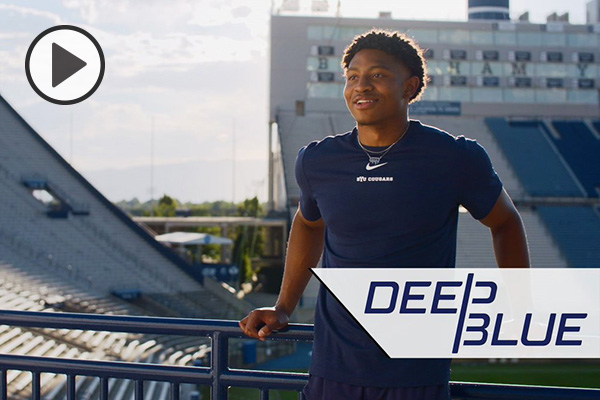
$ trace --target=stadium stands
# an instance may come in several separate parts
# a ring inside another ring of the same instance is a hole
[[[296,206],[299,198],[299,190],[296,183],[294,169],[296,156],[300,148],[315,140],[319,140],[329,135],[337,133],[334,129],[334,124],[331,117],[327,114],[311,114],[304,116],[298,116],[292,113],[282,113],[278,115],[278,125],[279,135],[282,151],[283,165],[287,192],[289,203],[292,208]]]
[[[549,135],[554,144],[584,187],[589,197],[598,197],[600,186],[600,140],[594,136],[594,135],[583,121],[552,121],[554,127],[560,134],[559,138]]]
[[[217,285],[208,289],[193,280],[184,271],[188,265],[170,250],[155,240],[98,192],[45,142],[37,133],[32,130],[4,100],[0,99],[0,193],[4,206],[0,210],[0,235],[21,253],[34,258],[33,262],[12,261],[13,265],[26,269],[33,264],[38,264],[78,286],[107,294],[114,290],[135,289],[148,294],[174,294],[182,292],[219,291],[233,298],[232,294]],[[53,191],[70,204],[87,205],[88,214],[78,214],[69,213],[68,218],[52,219],[46,217],[48,206],[32,196],[32,188],[23,183],[33,179],[50,185]],[[205,308],[206,317],[219,317],[219,307]],[[245,306],[239,306],[238,313],[243,314]]]
[[[491,236],[489,229],[466,213],[459,213],[459,219],[456,266],[462,268],[493,268],[497,267],[493,251]],[[538,214],[534,211],[527,208],[520,208],[520,213],[526,230],[530,253],[531,263],[533,267],[555,268],[560,267],[566,267],[568,263],[561,253],[555,241]]]
[[[598,137],[600,137],[600,121],[593,121],[591,124],[592,126],[595,130]]]
[[[600,215],[597,210],[591,207],[563,206],[558,207],[546,206],[538,206],[537,210],[552,234],[557,240],[558,244],[571,267],[598,267],[600,262]]]
[[[583,193],[571,177],[547,139],[544,132],[537,122],[512,126],[502,119],[490,119],[470,117],[431,116],[412,116],[425,124],[442,128],[454,135],[462,135],[477,140],[486,150],[507,191],[515,201],[529,199],[534,195],[581,197]],[[321,139],[328,135],[348,132],[355,124],[349,113],[311,114],[304,116],[297,116],[291,113],[279,113],[279,127],[288,195],[292,215],[294,214],[299,194],[294,175],[294,162],[298,149],[312,141]],[[457,267],[495,267],[496,263],[488,229],[465,213],[460,213],[457,243]],[[557,244],[557,240],[536,211],[528,207],[519,207],[528,236],[532,265],[539,267],[564,267],[570,265]],[[541,146],[539,160],[532,156],[528,146]],[[552,175],[544,173],[549,162],[550,166],[562,180],[555,180]],[[517,140],[511,136],[523,133],[531,137],[527,138],[520,136]],[[525,146],[523,151],[513,150],[514,146]],[[537,160],[539,166],[531,165],[531,157]],[[512,148],[505,154],[505,146]]]
[[[515,170],[527,192],[531,196],[546,196],[581,197],[586,195],[585,191],[568,166],[555,149],[545,130],[543,123],[539,121],[508,121],[502,118],[486,118],[486,122],[509,161]]]
[[[486,149],[494,167],[509,195],[514,199],[519,199],[525,197],[525,191],[514,170],[482,118],[466,117],[450,117],[428,116],[416,116],[422,123],[438,127],[456,136],[462,135],[468,138],[474,139]]]
[[[33,329],[11,328],[7,326],[0,326],[0,352],[14,354],[34,355],[52,357],[102,359],[192,365],[198,360],[205,359],[210,352],[209,339],[185,338],[151,335],[135,335],[120,333],[73,330]],[[150,313],[146,310],[141,310],[130,304],[109,297],[96,297],[86,291],[79,291],[56,277],[52,278],[25,272],[0,260],[0,303],[6,309],[34,311],[66,311],[89,312],[93,310],[106,313],[125,314]],[[31,374],[18,371],[10,371],[7,375],[9,392],[14,399],[25,399],[30,397]],[[43,379],[44,399],[61,399],[65,397],[65,376],[45,374]],[[111,386],[110,399],[130,398],[133,388],[131,382],[114,380]],[[94,394],[97,398],[99,390],[97,379],[82,377],[77,380],[77,387],[85,394],[82,398]],[[0,248],[1,255],[7,253],[5,248]],[[158,383],[148,383],[149,389]]]
[[[600,242],[600,214],[589,204],[573,204],[579,199],[597,198],[600,184],[600,141],[584,121],[550,121],[547,126],[543,121],[535,120],[508,121],[501,118],[487,118],[486,122],[498,142],[516,170],[527,191],[531,208],[528,212],[521,208],[521,214],[525,223],[532,252],[532,263],[536,265],[534,251],[542,250],[555,253],[550,257],[545,257],[539,266],[551,267],[561,260],[571,267],[597,267],[600,259],[600,253],[597,249]],[[542,243],[534,244],[532,235],[533,231],[528,224],[526,217],[528,213],[532,215],[537,214],[539,219],[551,236],[556,245],[544,249]],[[556,204],[548,204],[548,198]],[[560,255],[556,254],[556,249],[560,249]]]
[[[527,193],[502,150],[482,118],[426,116],[416,116],[422,123],[440,127],[455,135],[463,135],[476,140],[486,148],[496,170],[502,180],[505,187],[513,199],[520,199],[525,197]],[[317,140],[330,134],[347,132],[355,124],[349,113],[333,113],[328,115],[323,114],[300,117],[290,114],[281,114],[280,126],[287,134],[282,138],[284,156],[297,153],[298,149],[313,140]],[[466,214],[461,213],[459,221],[457,257],[457,265],[463,267],[496,267],[489,230]],[[522,209],[521,214],[525,224],[531,249],[532,265],[542,267],[563,267],[568,264],[561,254],[544,224],[532,210]],[[287,185],[292,194],[298,196],[293,169],[295,160],[288,160],[285,165]],[[296,126],[306,127],[307,122],[313,129],[301,129]]]
[[[219,284],[206,279],[203,286],[183,271],[187,264],[140,227],[105,198],[62,158],[0,97],[0,240],[0,303],[4,309],[62,312],[80,312],[238,319],[250,309],[251,305],[239,300]],[[0,326],[0,352],[53,357],[122,360],[190,365],[208,356],[211,347],[207,339],[185,338],[74,330],[26,329]],[[31,398],[31,373],[9,370],[7,383],[9,398],[17,400]],[[66,397],[65,375],[42,374],[43,399],[62,399]],[[97,398],[100,389],[96,378],[79,377],[76,384],[79,398]],[[46,196],[67,206],[63,218],[48,218],[49,205],[33,195],[33,190],[46,190]],[[111,380],[109,399],[131,399],[134,388],[132,382]],[[134,290],[142,295],[127,303],[110,294],[120,290]],[[150,382],[147,389],[157,396],[147,398],[164,398],[170,386]]]

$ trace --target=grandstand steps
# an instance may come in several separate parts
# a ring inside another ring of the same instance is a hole
[[[491,268],[496,266],[493,250],[491,244],[491,237],[489,229],[476,220],[468,213],[459,213],[459,219],[457,237],[457,247],[456,266],[460,268]]]
[[[49,379],[45,385],[41,387],[43,392],[42,395],[43,399],[48,400],[55,400],[62,399],[66,397],[65,385],[66,385],[66,376],[59,374],[49,374]],[[62,347],[63,351],[58,353],[58,348],[56,350],[57,354],[48,357],[72,358],[76,358],[80,352],[77,349],[71,348],[67,350],[68,346],[64,344],[57,346]],[[65,395],[61,397],[58,396],[63,391],[65,391]]]
[[[49,350],[56,344],[52,341],[45,341],[43,337],[37,336],[31,340],[18,351],[20,352],[13,352],[13,354],[25,354],[33,356],[42,356],[49,352]],[[11,382],[14,391],[18,393],[23,391],[31,384],[32,378],[30,372],[13,371],[9,371],[7,375],[7,381]]]
[[[588,119],[584,119],[583,121],[588,128],[591,133],[593,134],[596,139],[600,141],[600,121],[593,121]]]
[[[565,206],[561,207],[543,206],[539,206],[538,211],[548,229],[557,240],[563,255],[568,260],[570,267],[597,267],[600,259],[600,226],[600,213],[596,210],[590,207]]]
[[[160,395],[156,398],[159,399],[167,399],[170,392],[170,386],[169,384],[165,382],[166,383],[159,383],[160,389]]]
[[[157,302],[161,307],[173,310],[178,312],[179,316],[187,318],[206,318],[229,319],[238,319],[242,317],[246,314],[246,310],[250,310],[251,306],[244,303],[244,307],[240,309],[222,307],[223,301],[219,298],[208,293],[208,291],[199,291],[197,292],[174,294],[150,293],[146,294],[150,301]]]
[[[44,392],[48,392],[54,390],[56,385],[60,384],[65,380],[64,376],[57,374],[44,373],[41,377],[41,387]],[[64,358],[70,358],[78,351],[75,349],[69,349],[68,346],[63,343],[53,347],[49,352],[43,355],[46,357],[55,358],[59,357]]]
[[[525,197],[525,191],[509,161],[482,118],[466,117],[459,117],[419,116],[419,119],[424,123],[438,127],[445,130],[455,136],[463,135],[468,138],[474,139],[485,148],[499,177],[507,191],[512,198],[519,199]]]
[[[151,382],[147,382],[144,388],[144,397],[146,397],[149,399],[158,399],[163,397],[158,397],[158,394],[160,390],[160,386],[159,388],[160,383],[156,381],[149,381]]]
[[[157,315],[173,317],[180,317],[182,316],[177,310],[166,305],[154,298],[154,296],[146,293],[141,295],[140,297],[131,302],[133,304],[145,310],[151,310],[151,315]]]
[[[544,125],[539,121],[510,121],[500,118],[487,118],[486,123],[519,176],[528,196],[549,196],[578,197],[585,197],[585,191],[556,149],[554,144],[545,131]]]
[[[4,99],[0,98],[0,194],[5,206],[0,211],[0,259],[27,274],[38,276],[42,282],[59,281],[71,289],[78,288],[83,297],[90,294],[106,296],[113,290],[136,289],[143,293],[189,293],[207,291],[206,297],[212,296],[222,300],[223,296],[229,296],[229,301],[213,301],[209,311],[224,309],[216,314],[226,315],[235,296],[220,287],[205,288],[180,269],[181,261],[148,234],[141,231],[138,226],[104,198],[26,124]],[[42,187],[76,207],[90,212],[86,216],[69,214],[65,219],[53,219],[46,216],[47,207],[32,196],[31,189],[23,184],[24,179]],[[83,301],[78,304],[85,312],[111,312],[108,308],[94,301],[89,308]],[[64,302],[65,311],[75,311],[72,302]],[[113,305],[112,312],[125,313],[127,308],[116,309]]]
[[[528,243],[530,251],[531,263],[533,267],[553,268],[568,267],[567,261],[561,253],[557,244],[539,215],[536,211],[529,209],[519,209],[526,230]]]
[[[45,329],[32,328],[27,330],[0,325],[0,346],[9,352],[33,355],[45,355],[51,357],[80,357],[84,354],[97,359],[122,359],[132,361],[144,361],[151,356],[156,358],[166,360],[170,357],[172,362],[190,361],[198,351],[198,338],[182,338],[158,337],[162,344],[153,339],[143,338],[143,335],[132,335],[121,333],[87,331],[83,330]],[[115,310],[120,313],[131,314],[134,307],[117,299],[89,295],[85,298],[85,292],[71,289],[63,283],[43,282],[43,276],[38,275],[34,276],[28,275],[3,261],[0,265],[0,300],[6,308],[29,310],[53,310],[44,306],[45,299],[59,303],[71,303],[71,307],[93,310],[101,309],[106,311]],[[9,377],[9,390],[14,398],[28,398],[30,393],[31,374],[12,371]],[[66,392],[66,380],[64,376],[44,373],[43,378],[47,385],[44,389],[44,399],[63,399]],[[86,389],[95,378],[82,377],[77,379],[78,394],[87,393]],[[126,399],[131,390],[123,387]],[[176,351],[171,346],[177,347]]]
[[[99,393],[100,382],[100,378],[94,377],[83,376],[78,378],[84,381],[80,385],[77,394],[77,398],[82,400],[86,399],[99,398],[99,396],[93,396],[96,391]],[[53,400],[52,398],[47,400]]]
[[[282,158],[287,194],[291,207],[296,207],[299,196],[299,189],[296,183],[294,168],[296,156],[301,147],[305,146],[312,141],[321,139],[325,137],[339,132],[333,132],[330,120],[328,114],[309,114],[305,116],[298,116],[293,113],[280,113],[278,116],[278,127],[282,150]]]
[[[591,129],[582,121],[553,121],[550,125],[560,133],[560,137],[550,137],[560,154],[567,162],[575,176],[581,183],[588,197],[598,197],[598,192],[600,189],[600,142]]]
[[[109,398],[116,400],[122,400],[125,398],[125,394],[133,388],[134,382],[130,380],[120,379],[116,379],[114,385],[109,392]],[[132,398],[133,396],[129,397]]]

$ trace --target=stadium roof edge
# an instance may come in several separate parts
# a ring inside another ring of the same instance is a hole
[[[359,23],[373,26],[378,25],[401,24],[406,27],[423,28],[423,23],[427,26],[445,26],[449,28],[458,27],[488,28],[492,26],[513,26],[517,29],[522,28],[528,30],[542,30],[549,25],[560,25],[564,27],[565,31],[588,32],[590,26],[600,26],[600,24],[590,24],[588,23],[580,24],[556,22],[526,22],[515,20],[440,20],[392,19],[373,17],[374,18],[356,17],[347,17],[304,15],[290,15],[272,14],[271,19],[280,19],[293,18],[311,20],[317,23],[329,20],[334,20],[340,26],[351,25]]]

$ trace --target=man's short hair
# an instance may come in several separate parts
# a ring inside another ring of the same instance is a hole
[[[399,32],[376,29],[373,29],[355,37],[355,38],[345,50],[342,60],[342,69],[346,72],[352,59],[360,50],[369,49],[381,50],[394,57],[406,67],[408,68],[412,76],[416,76],[420,79],[420,83],[417,89],[411,98],[410,103],[418,101],[426,88],[428,79],[426,62],[424,55],[424,51],[414,40]]]

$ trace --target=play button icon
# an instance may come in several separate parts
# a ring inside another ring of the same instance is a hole
[[[64,105],[74,104],[84,100],[93,94],[99,86],[103,78],[105,67],[104,56],[99,44],[94,37],[81,28],[69,25],[59,25],[51,28],[39,34],[29,47],[26,57],[25,64],[26,74],[29,82],[36,93],[49,102]]]
[[[87,65],[87,63],[71,53],[56,43],[52,43],[52,87],[55,87],[67,79]]]

